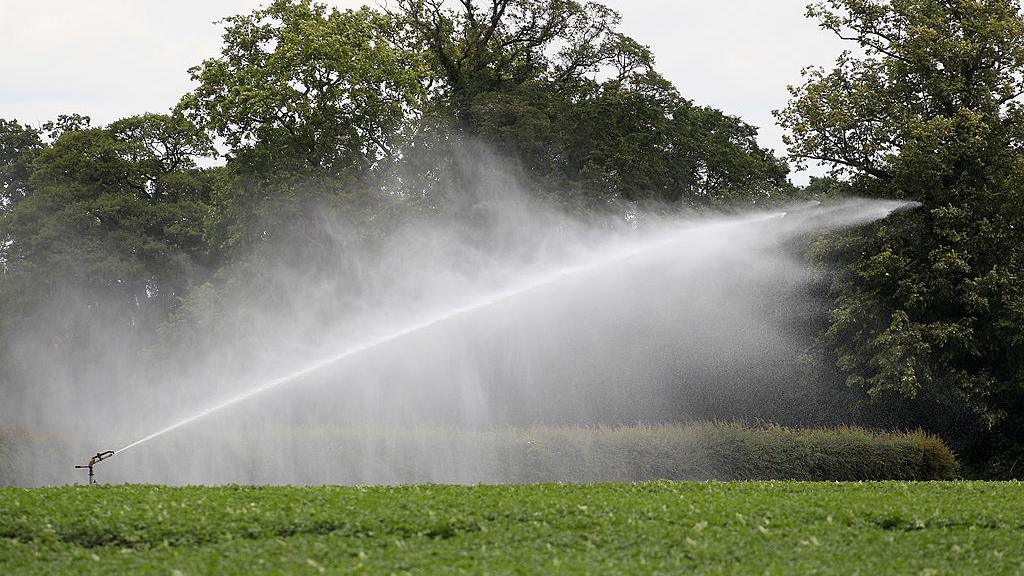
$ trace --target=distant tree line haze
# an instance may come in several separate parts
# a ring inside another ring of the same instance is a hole
[[[386,9],[339,10],[308,0],[276,0],[252,12],[225,18],[222,50],[188,70],[196,87],[167,112],[127,117],[100,127],[71,111],[39,127],[0,118],[0,395],[8,406],[55,382],[74,382],[85,397],[90,382],[120,376],[95,360],[114,351],[169,370],[188,371],[187,364],[161,365],[161,357],[201,355],[209,339],[252,337],[227,301],[246,299],[255,307],[279,307],[285,286],[263,266],[270,261],[288,263],[291,276],[309,286],[337,286],[334,270],[353,247],[388,245],[403,222],[445,214],[486,221],[486,207],[465,191],[480,183],[461,158],[481,148],[506,163],[536,200],[585,217],[617,217],[642,225],[643,215],[750,207],[804,199],[856,196],[915,200],[922,205],[874,224],[816,238],[808,255],[822,273],[808,297],[825,305],[793,320],[813,343],[803,359],[802,387],[832,406],[828,419],[809,417],[807,424],[845,423],[933,432],[951,445],[971,475],[1024,478],[1024,18],[1017,0],[830,0],[809,5],[806,16],[850,44],[831,69],[807,68],[776,117],[787,133],[788,158],[757,145],[757,129],[734,116],[689,100],[659,73],[650,49],[619,31],[620,15],[599,3],[570,0],[399,0]],[[787,174],[809,162],[823,162],[833,171],[799,189]],[[323,297],[344,302],[344,290],[324,287]],[[364,282],[357,267],[348,267],[346,282]]]

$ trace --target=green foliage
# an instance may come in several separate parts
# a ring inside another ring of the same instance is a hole
[[[578,162],[578,170],[585,184],[603,196],[618,196],[633,200],[699,206],[722,203],[755,203],[788,194],[787,166],[756,144],[757,130],[739,119],[708,107],[697,106],[680,96],[674,88],[657,75],[649,74],[626,81],[610,81],[597,86],[591,95],[575,104],[576,113],[572,121],[578,127],[575,131],[563,128],[570,139],[567,146],[570,157]]]
[[[110,379],[99,359],[115,355],[125,359],[141,356],[168,312],[212,266],[203,225],[210,211],[211,171],[198,170],[193,157],[213,152],[207,136],[181,117],[149,114],[120,120],[101,128],[89,128],[81,117],[62,117],[51,131],[57,140],[42,145],[36,138],[24,152],[32,156],[29,178],[21,178],[17,201],[10,202],[0,214],[2,242],[0,280],[0,380],[6,398],[17,405],[23,394],[89,394],[93,379]],[[131,379],[123,363],[121,377]]]
[[[225,140],[232,158],[251,171],[263,173],[283,171],[337,175],[359,175],[395,159],[407,113],[418,109],[424,83],[430,75],[415,53],[398,47],[401,31],[389,16],[368,8],[341,11],[305,0],[278,0],[249,14],[227,17],[221,55],[189,70],[199,86],[184,97],[178,107],[200,125]]]
[[[756,144],[756,129],[716,110],[694,106],[654,71],[650,50],[618,32],[619,15],[601,4],[570,1],[495,0],[481,7],[471,2],[452,8],[433,1],[413,0],[398,3],[395,12],[335,10],[309,0],[278,0],[263,9],[227,18],[221,54],[190,70],[198,86],[182,98],[177,109],[228,146],[228,169],[215,181],[208,231],[212,250],[229,259],[288,236],[290,229],[308,228],[314,211],[361,211],[374,206],[382,193],[410,200],[409,206],[438,210],[445,199],[429,196],[439,188],[459,189],[461,171],[452,167],[466,140],[490,146],[518,163],[536,188],[578,206],[606,205],[620,200],[694,206],[723,201],[760,200],[788,189],[786,165]]]
[[[1024,565],[1019,518],[1024,514],[1020,483],[795,483],[791,482],[691,483],[655,483],[590,485],[334,487],[203,487],[107,486],[0,490],[0,569],[7,573],[209,573],[227,574],[408,573],[747,573],[796,574],[905,573],[1013,574]]]
[[[958,466],[952,453],[938,438],[922,433],[873,433],[857,428],[815,429],[798,430],[779,427],[754,428],[736,424],[700,424],[606,428],[534,428],[499,436],[491,450],[496,451],[498,461],[508,462],[511,476],[501,480],[519,482],[567,481],[575,482],[656,480],[661,479],[686,480],[920,480],[951,479],[957,476]]]
[[[55,120],[45,122],[42,126],[42,132],[45,133],[50,141],[56,141],[63,133],[87,129],[91,126],[91,117],[75,113],[66,115],[64,114],[59,115]]]
[[[457,9],[449,9],[440,0],[403,0],[398,3],[400,16],[415,32],[420,45],[429,55],[431,64],[444,84],[442,93],[452,113],[470,128],[474,125],[472,109],[476,95],[512,91],[517,87],[539,81],[563,82],[570,85],[581,81],[604,65],[617,63],[621,76],[639,68],[649,68],[653,62],[649,51],[615,30],[620,21],[619,14],[600,4],[592,2],[583,4],[572,0],[491,0],[480,10],[474,2],[465,2]]]
[[[228,148],[226,169],[213,181],[212,210],[206,226],[210,251],[232,261],[261,247],[299,237],[322,212],[365,211],[374,205],[374,196],[383,177],[397,166],[424,106],[433,74],[417,51],[408,49],[408,32],[392,16],[369,8],[342,11],[306,0],[277,0],[264,8],[224,19],[226,26],[221,54],[189,70],[198,87],[182,98],[177,108],[208,132],[223,139]]]
[[[124,294],[126,298],[162,298],[166,303],[190,287],[190,255],[198,257],[204,252],[202,224],[208,205],[209,185],[204,174],[195,168],[193,157],[213,153],[207,136],[179,117],[149,114],[120,120],[104,128],[86,128],[63,131],[54,143],[36,152],[28,185],[31,192],[3,216],[3,229],[10,243],[5,247],[6,274],[12,282],[22,277],[36,286],[37,296],[47,298],[57,286],[70,283],[88,288]]]
[[[15,120],[0,120],[0,215],[12,209],[15,204],[29,194],[29,178],[31,174],[32,163],[43,147],[40,132],[29,126],[20,124]],[[6,244],[5,239],[0,239],[0,255]]]
[[[401,13],[427,49],[440,84],[441,111],[452,115],[458,128],[486,140],[507,155],[521,161],[526,171],[545,187],[585,203],[604,203],[613,200],[695,206],[719,202],[756,202],[789,192],[786,165],[756,144],[756,129],[719,111],[694,105],[654,70],[654,61],[649,49],[617,31],[620,15],[602,5],[565,0],[547,1],[493,0],[484,10],[469,2],[460,9],[446,9],[440,1],[408,0],[400,3]]]
[[[833,308],[820,346],[846,376],[847,384],[864,392],[859,403],[860,418],[885,425],[922,426],[943,436],[977,465],[994,454],[983,448],[1005,439],[1019,455],[1024,449],[1020,416],[1024,401],[1024,324],[1021,320],[1024,250],[1024,177],[1024,107],[1018,97],[1024,90],[1024,22],[1017,1],[835,0],[811,5],[807,14],[820,20],[823,27],[857,43],[863,55],[843,54],[832,71],[807,70],[805,84],[792,88],[793,100],[776,115],[790,132],[788,142],[793,159],[824,161],[850,177],[847,191],[864,195],[915,199],[923,207],[868,228],[818,243],[817,256],[831,268]]]

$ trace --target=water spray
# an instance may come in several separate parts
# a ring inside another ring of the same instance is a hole
[[[669,229],[645,243],[636,243],[598,259],[561,267],[532,277],[521,283],[492,293],[466,304],[443,310],[414,321],[393,331],[353,346],[333,356],[320,360],[290,374],[264,383],[238,395],[222,401],[118,449],[114,453],[125,451],[189,424],[206,416],[220,411],[259,395],[384,344],[523,295],[538,289],[604,266],[625,261],[656,249],[667,247],[686,240],[692,232],[693,228]],[[767,221],[785,216],[786,212],[773,212],[744,218],[740,223],[750,224]],[[717,222],[709,226],[726,227],[725,223]]]
[[[122,452],[186,426],[196,421],[263,394],[384,344],[522,296],[539,289],[603,267],[617,264],[655,250],[668,248],[687,241],[695,231],[725,234],[729,228],[744,225],[751,225],[776,220],[787,222],[796,230],[799,225],[810,230],[818,229],[813,225],[815,217],[831,217],[827,225],[819,228],[829,229],[869,222],[886,216],[894,211],[912,209],[920,205],[916,202],[894,201],[880,201],[870,202],[859,200],[823,207],[820,202],[810,202],[787,207],[786,211],[767,212],[729,221],[713,221],[698,227],[685,226],[680,228],[672,227],[595,258],[590,258],[528,276],[520,282],[451,308],[429,311],[390,331],[355,344],[284,376],[264,382],[232,397],[224,399],[130,443],[119,449],[98,453],[91,458],[88,464],[75,467],[89,469],[89,484],[95,484],[93,467],[100,462]],[[802,218],[789,219],[798,215]]]
[[[88,464],[75,466],[76,469],[88,469],[89,486],[90,485],[96,484],[94,473],[94,466],[100,462],[113,456],[117,453],[109,450],[108,451],[100,452],[91,457]]]

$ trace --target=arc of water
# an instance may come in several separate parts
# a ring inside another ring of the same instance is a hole
[[[691,226],[660,235],[655,240],[638,245],[634,244],[627,248],[585,263],[561,268],[463,305],[445,310],[376,338],[354,345],[335,355],[315,362],[308,366],[284,376],[266,382],[243,393],[217,403],[122,447],[113,453],[120,453],[194,422],[209,415],[235,405],[386,343],[522,295],[541,287],[553,284],[575,275],[629,259],[644,253],[683,241],[691,233],[717,227],[741,226],[784,216],[786,212],[776,212],[743,219],[739,221],[719,222],[697,226]]]

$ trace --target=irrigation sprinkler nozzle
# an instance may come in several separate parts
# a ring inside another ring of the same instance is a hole
[[[99,452],[90,458],[88,464],[84,465],[76,465],[75,469],[88,469],[89,485],[95,484],[94,471],[93,467],[98,463],[115,455],[115,451],[109,451]]]

